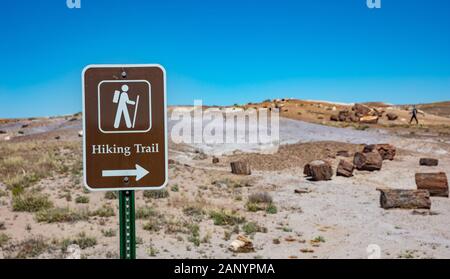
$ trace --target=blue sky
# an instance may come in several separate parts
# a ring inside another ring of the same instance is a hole
[[[169,104],[192,104],[194,99],[202,99],[205,104],[229,104],[259,101],[267,98],[288,97],[346,102],[363,101],[383,101],[393,103],[433,102],[450,99],[450,0],[382,0],[382,9],[368,10],[365,0],[217,0],[213,1],[187,0],[81,0],[82,9],[67,9],[66,0],[4,0],[0,7],[0,99],[0,117],[21,117],[63,114],[81,111],[81,71],[86,64],[159,63],[165,67],[168,75],[168,92]]]

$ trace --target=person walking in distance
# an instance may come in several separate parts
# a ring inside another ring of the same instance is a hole
[[[413,107],[411,113],[412,116],[411,117],[409,124],[411,124],[414,119],[416,122],[416,124],[420,124],[419,123],[417,116],[419,112],[420,113],[424,115],[424,113],[420,112],[419,111],[416,107],[416,105],[413,105]]]
[[[129,88],[126,84],[121,87],[121,92],[116,90],[113,99],[113,103],[117,103],[118,105],[116,115],[115,117],[114,128],[119,128],[121,122],[122,116],[123,116],[127,128],[131,128],[132,124],[128,108],[127,104],[128,105],[134,105],[137,103],[136,102],[129,99],[128,92]]]

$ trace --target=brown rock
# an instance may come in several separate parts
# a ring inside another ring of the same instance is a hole
[[[354,110],[357,114],[362,116],[367,115],[371,112],[371,108],[370,108],[367,106],[362,104],[358,104],[358,103],[353,106],[352,110]]]
[[[231,167],[231,171],[233,174],[244,175],[251,175],[251,171],[249,163],[244,161],[235,161],[237,162],[232,162],[230,163]]]
[[[310,164],[309,163],[305,165],[304,168],[303,174],[308,177],[312,176],[310,168]]]
[[[374,151],[375,152],[363,153],[359,152],[355,153],[354,159],[353,162],[357,170],[373,171],[380,170],[382,166],[382,158],[380,154],[378,152]]]
[[[380,204],[382,208],[387,209],[397,208],[406,209],[430,209],[431,207],[430,193],[426,190],[414,190],[392,189],[377,189],[381,192],[380,199]]]
[[[330,121],[339,121],[339,119],[337,115],[331,115],[330,117]]]
[[[346,121],[349,116],[349,111],[345,110],[346,111],[340,111],[338,117],[339,121]]]
[[[212,163],[215,164],[219,163],[220,162],[219,158],[215,157],[212,158]]]
[[[171,159],[169,159],[168,162],[169,165],[173,165],[176,164],[175,160]]]
[[[331,164],[327,162],[320,160],[316,160],[311,162],[305,166],[304,171],[305,175],[311,177],[311,180],[316,181],[331,180],[333,173]]]
[[[349,121],[356,123],[360,121],[360,118],[354,114],[351,114],[348,118]]]
[[[421,166],[438,166],[439,161],[438,159],[428,158],[421,158],[419,163],[420,163]]]
[[[367,153],[376,151],[380,154],[383,160],[393,160],[396,154],[396,150],[395,146],[388,144],[375,144],[371,145],[365,145],[364,150],[363,148],[363,153]]]
[[[447,177],[443,171],[438,173],[416,173],[415,178],[417,189],[422,190],[428,190],[431,196],[448,197],[449,195],[449,189]]]
[[[353,176],[354,166],[353,164],[345,160],[340,160],[339,164],[337,168],[337,172],[336,175],[338,176],[351,177]]]
[[[386,115],[389,121],[393,121],[398,119],[398,115],[394,113],[389,113]]]

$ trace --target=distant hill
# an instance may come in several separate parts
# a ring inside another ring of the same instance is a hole
[[[447,102],[440,102],[427,104],[423,104],[417,105],[417,108],[427,113],[433,114],[438,116],[450,118],[450,101],[445,101]]]

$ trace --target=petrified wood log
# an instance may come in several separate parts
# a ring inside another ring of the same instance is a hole
[[[230,163],[231,167],[231,171],[233,174],[244,175],[251,175],[251,169],[249,163],[244,161],[235,161],[237,162],[232,162]]]
[[[353,162],[357,170],[373,171],[380,170],[382,166],[382,158],[381,156],[378,152],[375,151],[367,153],[356,152],[354,158],[354,162]]]
[[[380,204],[382,208],[387,209],[397,208],[406,209],[430,209],[431,207],[430,193],[426,190],[414,190],[392,189],[376,189],[381,192],[380,199]]]
[[[339,165],[338,164],[336,175],[338,176],[351,177],[353,176],[354,166],[352,163],[345,160],[340,160]]]
[[[416,173],[415,177],[416,185],[419,190],[428,190],[431,196],[448,197],[449,195],[449,190],[447,176],[443,171],[438,173]]]
[[[421,166],[438,166],[439,162],[439,160],[438,159],[430,158],[421,158],[419,163],[420,163]]]

